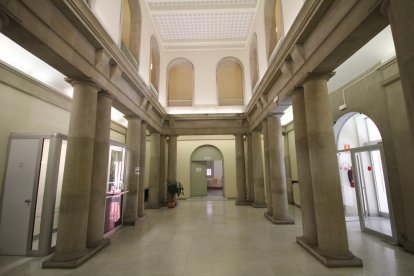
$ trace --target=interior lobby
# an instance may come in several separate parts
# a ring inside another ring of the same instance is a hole
[[[414,2],[402,0],[12,0],[0,0],[0,271],[1,275],[414,275],[414,77]],[[170,193],[170,183],[182,187],[183,193]]]

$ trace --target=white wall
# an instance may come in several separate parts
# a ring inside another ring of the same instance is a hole
[[[305,0],[281,0],[282,11],[284,30],[284,35],[286,36],[290,29],[299,12],[303,5]]]
[[[122,0],[93,0],[91,6],[93,11],[104,27],[117,45],[120,45],[121,37],[121,18],[122,4]]]

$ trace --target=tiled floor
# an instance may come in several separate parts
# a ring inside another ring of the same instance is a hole
[[[352,268],[330,269],[326,268],[299,246],[295,242],[295,237],[301,234],[300,210],[295,207],[289,207],[296,220],[296,225],[273,225],[263,217],[264,209],[257,209],[247,206],[235,206],[234,201],[198,199],[194,200],[181,201],[178,208],[172,209],[148,210],[146,219],[140,224],[134,227],[124,227],[111,238],[111,245],[76,270],[41,270],[41,258],[35,258],[5,274],[8,275],[252,275],[256,276],[267,275],[405,275],[414,275],[414,256],[405,252],[401,249],[386,243],[375,237],[360,232],[358,222],[348,222],[350,246],[353,252],[364,260],[364,268]]]

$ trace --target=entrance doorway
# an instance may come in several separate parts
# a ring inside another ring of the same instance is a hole
[[[190,197],[224,197],[224,184],[223,161],[223,157],[221,151],[213,145],[205,145],[195,149],[191,156],[190,193]]]
[[[390,241],[395,242],[395,234],[388,182],[386,171],[386,167],[380,132],[374,122],[367,115],[356,113],[351,113],[343,116],[336,122],[342,124],[340,127],[336,126],[338,131],[337,139],[338,161],[345,214],[347,221],[359,220],[362,231],[372,233]]]

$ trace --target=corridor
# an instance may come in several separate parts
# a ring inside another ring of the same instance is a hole
[[[178,208],[172,209],[147,210],[147,216],[141,223],[133,227],[124,227],[111,237],[111,244],[77,269],[67,270],[41,269],[42,260],[47,258],[34,258],[7,272],[0,269],[6,275],[154,275],[301,275],[414,275],[414,256],[397,247],[382,241],[375,237],[361,232],[357,221],[347,223],[350,248],[356,255],[363,259],[364,268],[349,268],[329,269],[321,264],[295,242],[295,238],[302,233],[300,211],[298,207],[288,206],[296,221],[296,225],[274,225],[262,216],[265,209],[257,209],[250,206],[236,206],[232,200],[189,199],[179,202]],[[3,264],[15,257],[0,256],[0,264],[4,269]]]

